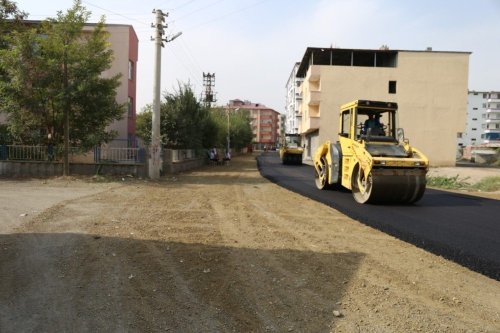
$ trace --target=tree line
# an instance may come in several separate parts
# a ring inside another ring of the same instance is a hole
[[[109,129],[110,124],[122,118],[127,106],[116,102],[116,95],[121,75],[105,78],[101,74],[112,67],[113,54],[109,47],[104,17],[90,29],[83,29],[92,13],[81,5],[81,0],[75,0],[73,6],[64,13],[60,10],[55,18],[50,18],[36,25],[23,20],[28,16],[12,0],[2,0],[0,4],[0,113],[7,115],[7,124],[0,124],[0,144],[12,143],[29,145],[48,143],[65,146],[66,153],[68,145],[80,147],[83,151],[115,139],[117,133]],[[228,116],[231,147],[241,148],[252,142],[249,112],[244,110],[232,114],[220,108],[207,108],[197,100],[190,85],[179,83],[177,90],[171,93],[165,92],[161,104],[161,130],[164,147],[191,149],[225,146],[228,132]],[[137,117],[137,136],[148,145],[151,135],[151,121],[152,109],[149,105]]]
[[[234,111],[218,107],[213,108],[207,107],[197,100],[191,86],[187,84],[179,83],[177,89],[170,93],[164,93],[160,108],[160,131],[162,135],[162,143],[165,147],[175,149],[195,149],[215,147],[219,148],[226,147],[228,132],[232,149],[241,149],[251,143],[253,136],[250,124],[250,114],[248,110],[242,110]],[[142,113],[138,114],[136,126],[137,135],[148,145],[151,139],[152,106],[148,105]]]

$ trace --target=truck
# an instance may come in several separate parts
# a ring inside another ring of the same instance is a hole
[[[303,154],[304,149],[300,144],[301,142],[299,134],[285,134],[282,141],[279,151],[280,158],[283,164],[291,164],[300,165],[302,164]]]
[[[366,100],[355,100],[341,106],[340,111],[338,141],[334,142],[326,141],[316,149],[313,158],[316,187],[321,190],[345,188],[351,190],[355,201],[362,204],[369,203],[392,203],[409,204],[414,203],[421,199],[425,191],[426,185],[426,176],[429,166],[429,160],[420,150],[411,146],[402,129],[397,127],[397,119],[398,105],[394,102],[389,102]]]

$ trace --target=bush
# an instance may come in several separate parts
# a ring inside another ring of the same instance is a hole
[[[456,190],[461,189],[474,191],[478,191],[491,192],[500,190],[500,177],[495,176],[483,178],[480,182],[473,184],[469,184],[467,181],[468,178],[460,179],[458,175],[454,177],[444,177],[440,176],[436,177],[427,177],[427,185],[434,187],[448,189],[452,189]]]
[[[461,189],[466,188],[471,185],[467,182],[465,181],[469,178],[461,179],[459,179],[459,178],[458,174],[454,177],[444,177],[440,176],[434,177],[427,177],[427,185],[436,187],[440,188],[451,189]]]
[[[476,190],[488,192],[499,191],[500,189],[500,177],[493,176],[491,177],[487,177],[483,179],[479,182],[470,187]]]

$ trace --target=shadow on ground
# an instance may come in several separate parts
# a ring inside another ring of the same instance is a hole
[[[54,331],[113,331],[238,332],[285,331],[306,332],[328,332],[335,319],[332,314],[364,256],[358,253],[325,253],[280,249],[254,249],[121,238],[66,233],[62,234],[37,234],[0,235],[0,280],[0,332]]]

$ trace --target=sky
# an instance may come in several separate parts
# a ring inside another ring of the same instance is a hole
[[[133,25],[139,39],[139,59],[137,65],[137,112],[153,101],[154,55],[154,42],[150,41],[155,32],[151,26],[155,18],[152,9],[159,9],[168,14],[165,31],[168,37],[182,31],[181,36],[166,44],[162,50],[161,71],[161,92],[175,93],[179,84],[190,84],[198,97],[203,90],[203,73],[215,73],[216,105],[225,105],[232,99],[247,100],[265,105],[281,113],[285,111],[286,84],[295,62],[300,62],[307,47],[327,47],[377,49],[384,44],[393,50],[424,50],[429,46],[435,51],[459,51],[472,52],[469,64],[469,90],[484,91],[500,91],[500,0],[457,0],[451,1],[425,0],[229,0],[82,0],[82,5],[93,14],[89,22],[97,22],[104,14],[106,23]],[[58,11],[65,12],[74,5],[72,0],[14,0],[20,9],[28,13],[28,19],[39,20],[57,16]]]

